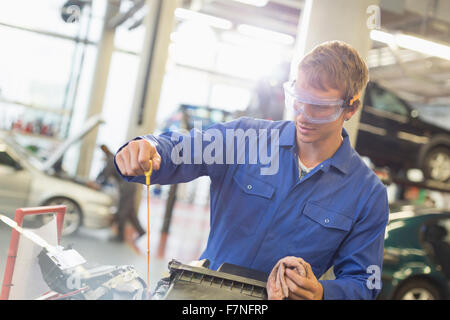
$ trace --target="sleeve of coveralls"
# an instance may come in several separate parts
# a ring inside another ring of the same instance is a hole
[[[242,126],[246,127],[246,118],[241,118],[237,120],[225,123],[219,123],[212,126],[205,130],[192,129],[188,132],[166,132],[157,136],[151,134],[138,137],[132,140],[144,139],[156,146],[156,148],[161,157],[161,166],[159,170],[152,171],[151,184],[173,184],[191,181],[201,176],[209,176],[213,179],[222,176],[227,169],[225,156],[226,152],[226,147],[225,142],[227,129],[235,129]],[[145,176],[123,176],[118,169],[114,158],[116,169],[123,179],[130,182],[136,182],[145,184]],[[118,150],[116,154],[129,143],[129,141]],[[211,145],[215,146],[213,149]]]
[[[364,212],[355,224],[354,228],[340,247],[334,260],[334,268],[335,280],[319,280],[323,287],[323,300],[366,299],[375,299],[381,289],[381,276],[385,230],[389,214],[387,194],[384,186],[378,184],[369,201]]]

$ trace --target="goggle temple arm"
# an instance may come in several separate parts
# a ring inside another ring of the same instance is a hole
[[[343,106],[345,108],[352,108],[355,101],[356,101],[360,98],[361,94],[361,92],[355,95],[351,98],[346,99]]]

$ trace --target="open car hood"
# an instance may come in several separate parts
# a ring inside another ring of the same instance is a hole
[[[44,161],[42,166],[42,170],[46,171],[52,168],[58,160],[59,160],[63,157],[68,148],[79,141],[100,124],[105,122],[100,115],[96,115],[89,118],[81,130],[63,142],[48,159]]]

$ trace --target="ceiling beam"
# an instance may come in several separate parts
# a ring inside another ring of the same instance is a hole
[[[140,1],[136,1],[134,5],[126,12],[117,14],[117,15],[113,17],[109,20],[107,25],[108,29],[114,29],[122,24],[130,18],[144,6],[146,2],[146,0],[138,0]]]

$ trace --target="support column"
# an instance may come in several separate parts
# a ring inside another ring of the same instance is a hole
[[[100,115],[102,111],[104,98],[105,94],[112,56],[114,51],[114,46],[115,28],[108,28],[108,23],[112,17],[116,16],[120,11],[120,0],[115,1],[107,1],[104,21],[102,35],[98,45],[98,49],[92,85],[86,117],[88,119],[94,115]],[[96,144],[98,129],[98,127],[94,129],[83,139],[80,150],[80,157],[78,163],[77,174],[81,177],[87,178],[90,172],[91,164]]]
[[[156,127],[156,118],[164,76],[166,69],[170,39],[170,35],[173,31],[175,20],[174,10],[179,6],[180,0],[146,0],[147,13],[143,22],[145,25],[145,35],[140,60],[139,70],[131,113],[127,131],[127,140],[130,140],[137,136],[153,133]],[[164,232],[164,230],[169,230],[171,213],[172,213],[176,197],[176,185],[171,187],[171,197],[172,201],[167,203],[165,217],[165,226],[161,232],[161,237],[165,239],[160,241],[158,248],[158,255],[164,255],[168,232]],[[139,208],[142,198],[142,192],[138,192],[136,206]]]
[[[371,46],[369,23],[373,19],[369,13],[367,13],[369,6],[379,4],[379,0],[306,0],[299,23],[295,53],[291,67],[291,79],[296,78],[298,65],[304,55],[308,53],[316,46],[326,41],[335,40],[341,40],[351,45],[358,51],[362,58],[366,60]],[[355,147],[361,109],[351,119],[345,123],[345,127],[349,134],[351,144]]]
[[[166,64],[168,55],[168,49],[170,42],[170,35],[173,31],[175,18],[174,13],[175,9],[179,6],[179,0],[147,0],[147,14],[144,20],[146,30],[139,68],[139,72],[127,134],[127,139],[131,139],[137,136],[152,133],[155,129],[155,122],[163,80],[166,68]]]

